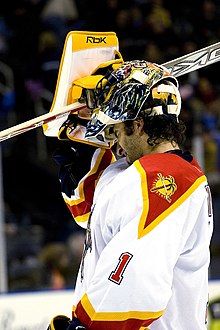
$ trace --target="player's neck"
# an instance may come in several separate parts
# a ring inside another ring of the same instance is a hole
[[[165,141],[161,143],[152,147],[150,153],[164,153],[168,151],[173,150],[180,149],[178,145],[178,144],[172,142],[166,141]]]

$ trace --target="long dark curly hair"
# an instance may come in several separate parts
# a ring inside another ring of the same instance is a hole
[[[185,133],[186,127],[183,121],[179,120],[178,122],[176,115],[168,114],[159,115],[151,116],[147,115],[144,113],[140,113],[139,118],[143,118],[144,122],[144,130],[148,137],[147,142],[150,146],[154,146],[159,144],[164,141],[168,141],[172,143],[178,144],[180,146],[184,145],[185,137]],[[124,122],[125,126],[125,130],[127,135],[131,135],[133,133],[133,129],[134,121],[128,121],[130,120]]]

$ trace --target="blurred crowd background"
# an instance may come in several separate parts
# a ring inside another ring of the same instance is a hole
[[[190,52],[220,41],[220,0],[187,0],[183,1],[167,0],[8,0],[2,2],[0,8],[0,129],[2,130],[40,115],[49,111],[56,84],[58,71],[64,43],[67,33],[74,30],[91,31],[115,31],[119,39],[120,50],[125,60],[143,59],[161,64]],[[74,287],[76,274],[80,260],[85,233],[75,224],[61,197],[57,166],[53,160],[52,155],[59,142],[56,138],[46,138],[42,132],[42,128],[38,128],[1,143],[5,231],[6,239],[8,279],[8,291],[17,291],[70,288]],[[210,279],[220,278],[220,115],[220,62],[179,78],[182,101],[182,110],[181,117],[187,125],[187,136],[185,147],[195,153],[209,180],[211,186],[215,219],[215,229],[211,247]]]

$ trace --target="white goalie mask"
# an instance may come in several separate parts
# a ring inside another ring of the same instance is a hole
[[[129,120],[135,120],[143,111],[148,116],[167,114],[175,115],[177,119],[180,112],[181,104],[181,99],[178,87],[178,80],[173,76],[162,66],[142,60],[133,60],[135,61],[124,62],[117,70],[113,71],[109,77],[108,82],[103,89],[101,95],[99,85],[99,93],[104,99],[93,112],[93,114],[87,125],[85,138],[91,138],[96,137],[101,141],[108,140],[104,133],[106,127]]]

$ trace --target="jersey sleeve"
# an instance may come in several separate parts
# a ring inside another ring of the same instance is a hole
[[[102,173],[115,159],[114,155],[110,149],[98,149],[91,146],[80,143],[72,143],[61,150],[57,150],[53,157],[60,166],[59,175],[59,180],[61,184],[61,188],[62,196],[75,221],[85,229],[90,212],[91,207],[93,200],[94,191],[98,181]]]
[[[185,197],[172,202],[166,201],[166,208],[159,214],[150,214],[149,201],[150,187],[145,191],[146,178],[143,172],[139,173],[133,166],[120,176],[115,184],[107,188],[100,204],[95,205],[93,212],[96,222],[91,228],[100,236],[91,238],[97,243],[92,248],[99,254],[102,239],[105,243],[105,248],[101,250],[94,274],[85,293],[74,308],[74,315],[85,325],[87,329],[114,330],[145,329],[162,316],[172,295],[174,269],[180,255],[184,254],[187,259],[187,254],[195,245],[199,244],[195,229],[195,221],[188,221],[188,219],[198,219],[202,208],[206,209],[206,198],[204,186],[205,177],[199,178],[196,184],[187,187]],[[195,250],[195,259],[206,247],[206,242]],[[195,207],[191,208],[192,196],[195,201]],[[162,200],[160,196],[153,191],[156,197]],[[206,263],[208,259],[204,258],[202,262]],[[148,222],[149,215],[152,220]],[[99,231],[96,226],[101,227]]]

